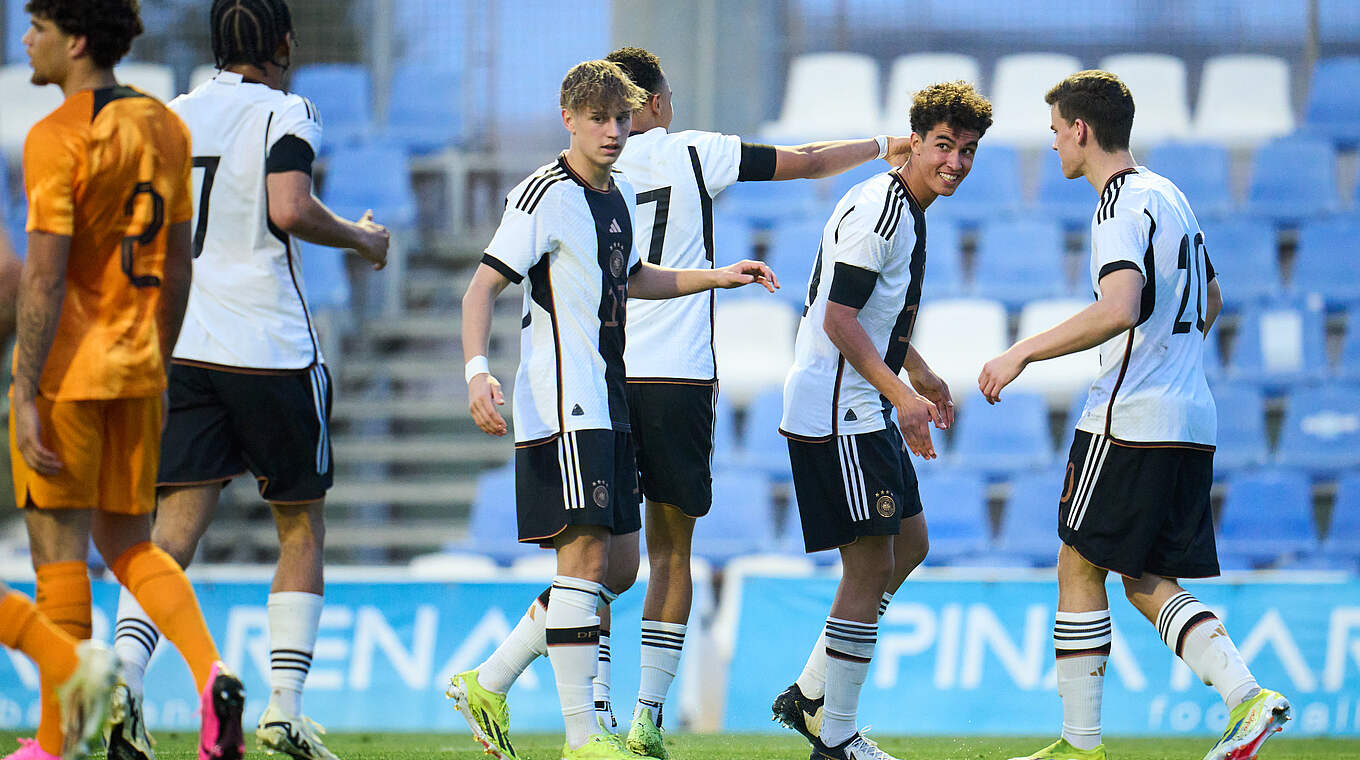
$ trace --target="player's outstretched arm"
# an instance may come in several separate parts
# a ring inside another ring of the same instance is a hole
[[[714,289],[730,289],[756,283],[760,284],[772,293],[780,287],[773,271],[763,262],[744,260],[721,268],[711,269],[681,269],[662,267],[645,261],[628,279],[629,297],[650,300],[668,299]]]
[[[500,382],[491,374],[486,358],[495,299],[511,282],[492,267],[483,263],[478,266],[462,300],[462,338],[465,362],[465,378],[468,384],[469,410],[475,422],[482,431],[495,436],[504,436],[508,430],[506,421],[496,408],[505,404]]]
[[[909,345],[903,364],[903,369],[907,371],[912,387],[921,395],[935,404],[939,416],[938,429],[947,429],[954,423],[955,407],[948,384],[931,369],[917,351],[914,345]]]
[[[353,222],[341,218],[324,205],[312,192],[312,178],[304,171],[285,171],[267,174],[267,183],[270,220],[283,231],[311,243],[336,248],[351,249],[370,263],[375,270],[381,270],[386,264],[389,244],[389,233],[385,227],[373,221],[372,210],[368,211],[360,220]]]
[[[15,329],[17,309],[17,298],[22,266],[10,244],[8,234],[3,222],[0,222],[0,349],[7,344]]]
[[[880,156],[880,146],[876,137],[858,140],[825,141],[793,146],[775,146],[776,158],[773,180],[782,180],[829,177],[841,173]],[[910,140],[905,137],[886,137],[887,149],[883,159],[895,167],[901,165],[910,153]]]
[[[859,309],[828,300],[823,326],[828,337],[855,370],[880,392],[897,409],[898,423],[908,448],[915,454],[927,460],[937,457],[928,427],[932,421],[938,426],[944,422],[934,403],[908,387],[891,368],[886,365],[857,318]]]
[[[978,382],[980,390],[989,403],[999,403],[1001,390],[1018,376],[1029,363],[1086,350],[1099,345],[1136,325],[1140,315],[1143,275],[1135,269],[1119,269],[1100,279],[1101,296],[1096,302],[1052,328],[1019,341],[1004,353],[987,362],[982,369]]]
[[[12,409],[16,440],[21,455],[29,467],[44,475],[53,475],[61,469],[62,463],[56,453],[44,446],[36,402],[42,371],[58,327],[65,290],[65,274],[71,243],[69,236],[33,231],[28,235],[28,253],[21,272],[18,301],[17,326],[18,338],[15,350],[15,365],[12,390]]]

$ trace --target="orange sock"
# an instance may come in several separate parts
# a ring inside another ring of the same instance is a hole
[[[40,613],[32,601],[24,595],[15,591],[10,591],[0,599],[0,642],[8,647],[22,652],[35,662],[44,678],[49,678],[56,683],[61,683],[73,674],[77,665],[77,656],[75,650],[77,640]]]
[[[83,561],[73,560],[42,565],[36,569],[36,585],[37,609],[54,624],[77,640],[89,639],[91,632],[91,589],[87,567]],[[36,737],[43,750],[56,755],[61,755],[63,732],[59,706],[55,691],[61,681],[46,677],[41,680],[41,715]]]
[[[111,569],[121,584],[127,588],[163,635],[176,646],[188,664],[199,692],[206,688],[212,664],[219,659],[218,651],[204,620],[192,586],[178,564],[171,556],[148,541],[133,546],[113,562]]]

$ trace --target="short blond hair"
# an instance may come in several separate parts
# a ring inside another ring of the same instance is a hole
[[[621,110],[633,111],[642,108],[648,98],[647,92],[633,82],[618,64],[604,60],[589,60],[577,64],[570,69],[562,82],[560,94],[561,108],[571,111],[593,108],[605,110],[617,106]]]

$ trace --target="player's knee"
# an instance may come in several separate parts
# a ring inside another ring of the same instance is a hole
[[[319,510],[304,507],[294,508],[281,508],[275,505],[276,528],[281,551],[306,551],[311,550],[320,551],[324,545],[325,528],[324,519]]]
[[[635,583],[638,571],[638,562],[635,557],[631,563],[626,560],[618,561],[611,561],[604,574],[605,578],[603,585],[612,592],[617,595],[624,593]]]
[[[929,539],[925,536],[920,536],[906,542],[903,546],[898,547],[900,554],[894,558],[898,566],[903,572],[904,576],[923,563],[929,552]]]

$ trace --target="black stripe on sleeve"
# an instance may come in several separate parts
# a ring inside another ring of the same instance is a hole
[[[878,276],[876,272],[842,262],[835,262],[833,278],[828,297],[830,301],[855,309],[862,309],[873,292]]]
[[[523,280],[523,276],[516,272],[508,265],[488,253],[484,253],[481,262],[494,269],[513,283],[518,284]]]
[[[1126,260],[1121,260],[1108,263],[1103,266],[1100,271],[1097,280],[1102,279],[1113,272],[1128,269],[1142,272],[1134,262]]]
[[[1213,266],[1210,258],[1207,249],[1205,251],[1205,282],[1212,282],[1216,277],[1216,271]]]
[[[628,271],[628,276],[630,277],[637,273],[642,267],[643,262],[640,258]]]
[[[286,134],[279,139],[271,149],[266,161],[266,170],[267,174],[279,173],[291,171],[302,171],[311,176],[315,154],[311,146],[304,140],[294,135]]]
[[[772,145],[758,144],[742,142],[738,181],[768,181],[774,178],[777,160],[776,150]]]

